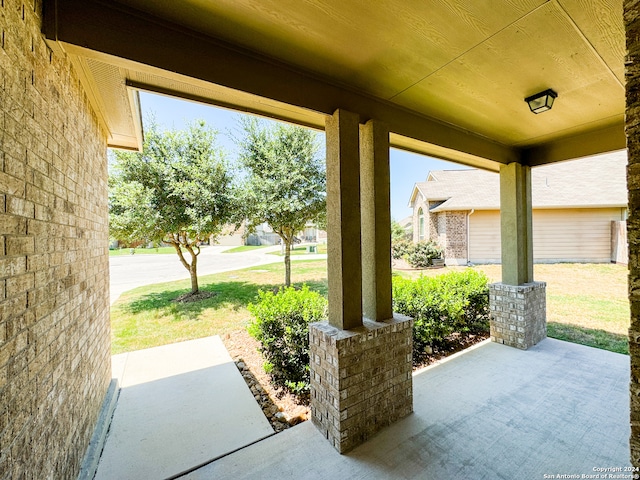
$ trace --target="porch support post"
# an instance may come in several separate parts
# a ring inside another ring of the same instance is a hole
[[[496,342],[523,349],[527,349],[546,337],[546,283],[533,281],[533,238],[532,217],[531,168],[514,162],[501,167],[500,174],[502,268],[502,283],[490,284],[491,339]]]
[[[362,258],[363,280],[363,311],[366,318],[376,321],[392,319],[391,254],[390,178],[389,157],[389,132],[387,126],[373,119],[360,127],[360,156],[362,219]]]
[[[328,314],[330,325],[339,329],[351,329],[362,325],[362,276],[361,241],[360,179],[359,140],[359,115],[343,110],[337,110],[326,121],[327,219]]]
[[[327,150],[327,178],[329,321],[309,324],[311,421],[338,452],[344,453],[361,444],[384,427],[404,417],[413,411],[412,373],[412,319],[392,313],[391,298],[390,218],[389,205],[389,152],[388,129],[383,125],[371,120],[360,129],[358,116],[338,109],[326,122]],[[367,319],[362,316],[363,283]]]
[[[511,163],[500,168],[500,204],[502,259],[502,282],[511,285],[521,285],[533,281],[532,203],[531,190],[531,168],[517,163]]]

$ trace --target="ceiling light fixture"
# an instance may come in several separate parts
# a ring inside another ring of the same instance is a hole
[[[529,97],[525,98],[525,100],[528,104],[530,109],[533,113],[538,114],[546,111],[551,109],[553,105],[555,99],[558,95],[553,89],[548,89],[544,91],[533,95]]]

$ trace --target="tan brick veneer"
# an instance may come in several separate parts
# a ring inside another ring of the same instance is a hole
[[[413,410],[412,379],[412,319],[397,314],[387,322],[374,322],[364,319],[364,326],[349,330],[339,330],[326,323],[310,324],[311,413],[313,422],[339,453],[344,453],[359,445],[383,428],[410,414]]]
[[[626,127],[628,158],[627,180],[629,193],[629,214],[627,222],[627,229],[629,252],[629,298],[631,306],[631,318],[629,334],[629,342],[631,369],[631,379],[630,383],[631,429],[630,447],[631,461],[634,466],[640,467],[640,257],[640,150],[640,3],[636,0],[624,0],[624,19],[626,30],[627,47],[626,76]]]
[[[107,168],[105,137],[67,58],[51,52],[41,35],[42,7],[40,0],[3,0],[0,4],[0,316],[0,478],[75,478],[93,430],[110,378],[110,341],[109,334]]]

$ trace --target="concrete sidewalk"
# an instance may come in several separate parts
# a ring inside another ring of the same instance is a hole
[[[597,474],[594,468],[629,467],[629,356],[550,339],[546,339],[526,352],[493,343],[484,343],[445,362],[414,375],[414,413],[382,431],[369,441],[345,455],[339,455],[309,421],[206,465],[182,478],[191,480],[254,479],[258,480],[347,479],[409,479],[532,480],[546,478],[589,478],[580,476]]]
[[[218,336],[216,336],[117,355],[113,357],[113,375],[119,379],[121,390],[105,446],[100,459],[95,480],[124,479],[161,479],[177,475],[220,456],[273,434],[272,429]]]

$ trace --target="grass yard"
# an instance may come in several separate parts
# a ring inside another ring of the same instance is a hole
[[[244,328],[251,318],[245,306],[255,299],[259,290],[273,288],[282,285],[284,277],[284,265],[279,263],[219,274],[199,277],[200,290],[215,292],[216,296],[199,302],[187,303],[176,303],[171,301],[190,289],[190,280],[158,284],[142,287],[124,293],[111,308],[112,338],[112,354],[120,353],[229,332]],[[326,260],[296,261],[292,266],[292,281],[296,284],[306,283],[313,289],[325,294],[327,290],[326,273]]]
[[[255,298],[259,289],[273,288],[283,284],[284,266],[280,263],[213,275],[200,277],[201,290],[216,292],[215,296],[204,301],[192,303],[173,303],[173,299],[189,291],[189,280],[141,287],[125,293],[112,307],[112,352],[119,353],[218,334],[223,334],[245,327],[251,318],[245,306]],[[535,266],[534,275],[536,280],[547,282],[547,315],[549,336],[555,338],[628,354],[627,336],[630,314],[627,299],[627,270],[625,266],[608,264],[556,264]],[[312,289],[327,294],[326,260],[309,261],[299,260],[292,264],[292,279],[296,284],[307,283]],[[421,271],[397,271],[402,276],[438,275],[464,266]],[[499,281],[501,276],[499,264],[472,267],[484,272],[491,281]]]
[[[547,313],[548,333],[550,337],[628,354],[627,331],[629,327],[630,313],[627,295],[627,266],[612,264],[536,264],[534,268],[534,280],[547,282]],[[492,281],[500,281],[502,268],[498,265],[479,265],[472,268],[483,271]],[[437,275],[449,270],[461,269],[466,267],[453,267],[423,271],[427,275]],[[401,275],[411,277],[419,276],[420,272],[402,270]]]
[[[135,249],[135,254],[176,254],[175,248],[171,246],[167,247],[151,248],[141,248],[139,247]],[[113,256],[130,255],[130,248],[122,248],[118,249],[109,249],[109,256]]]
[[[254,246],[248,245],[244,245],[242,246],[238,246],[230,249],[223,252],[221,253],[237,253],[255,250],[265,248],[269,246],[267,245]]]

